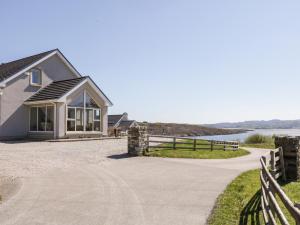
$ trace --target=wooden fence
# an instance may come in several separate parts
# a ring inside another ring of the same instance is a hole
[[[204,150],[225,150],[223,151],[230,150],[234,150],[234,151],[239,149],[239,143],[237,142],[220,141],[206,140],[198,139],[187,137],[162,136],[158,135],[150,135],[147,140],[148,148],[149,151],[152,148],[170,149],[170,148],[175,150],[178,149]]]
[[[284,206],[293,218],[297,225],[300,225],[300,210],[298,206],[293,204],[293,203],[284,192],[281,188],[276,179],[281,178],[284,180],[286,179],[282,148],[279,148],[271,152],[270,168],[270,172],[268,168],[267,158],[263,156],[260,160],[262,166],[260,175],[261,185],[261,193],[262,191],[261,200],[261,205],[264,219],[266,224],[271,225],[276,225],[279,223],[285,225],[290,225],[286,217],[276,199],[276,195],[281,200]]]

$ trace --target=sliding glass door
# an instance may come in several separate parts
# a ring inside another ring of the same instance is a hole
[[[38,132],[53,131],[54,129],[54,108],[55,107],[46,105],[47,106],[43,106],[31,107],[30,110],[30,131]]]

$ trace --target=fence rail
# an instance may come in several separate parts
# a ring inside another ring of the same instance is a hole
[[[262,166],[260,175],[261,185],[261,193],[262,191],[261,199],[261,205],[264,219],[266,224],[271,225],[278,225],[277,221],[284,225],[290,225],[286,217],[277,201],[276,196],[281,200],[284,206],[294,219],[297,225],[300,225],[300,210],[288,197],[281,188],[276,179],[280,177],[284,180],[286,179],[284,166],[283,153],[282,148],[279,148],[271,152],[270,168],[270,172],[268,168],[267,158],[264,155],[260,160]]]
[[[175,150],[178,149],[204,150],[225,150],[223,151],[229,150],[233,150],[235,151],[239,149],[239,143],[237,142],[207,140],[197,139],[189,137],[180,137],[168,136],[154,135],[150,135],[147,139],[148,151],[152,148],[170,149],[170,148]]]

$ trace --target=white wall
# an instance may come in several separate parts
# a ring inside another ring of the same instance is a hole
[[[1,98],[1,106],[0,113],[1,111],[0,122],[1,127],[0,132],[0,139],[3,139],[11,137],[23,137],[27,135],[29,128],[29,107],[22,104],[28,99],[28,98],[34,94],[41,88],[46,86],[54,81],[67,79],[71,79],[76,77],[70,69],[62,62],[58,56],[54,55],[47,60],[38,65],[37,68],[42,69],[42,87],[35,87],[30,85],[30,77],[25,73],[21,75],[12,81],[8,82],[7,86],[3,90],[3,94]]]

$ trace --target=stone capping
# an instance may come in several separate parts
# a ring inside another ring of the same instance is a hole
[[[128,131],[128,154],[131,156],[140,156],[144,155],[148,148],[147,138],[148,136],[147,126],[143,124],[141,124],[130,128]]]
[[[294,180],[299,181],[300,179],[300,136],[276,136],[275,139],[275,147],[277,148],[282,147],[283,151],[283,155],[286,174],[288,180]]]

